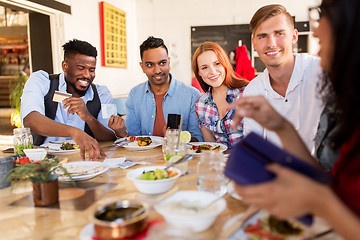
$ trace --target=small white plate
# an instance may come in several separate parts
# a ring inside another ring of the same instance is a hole
[[[221,143],[213,142],[191,142],[187,144],[191,146],[189,147],[202,145],[204,144],[214,146],[220,146],[220,148],[219,152],[223,152],[227,150],[228,148],[227,146]],[[196,153],[195,150],[188,149],[188,153],[190,153],[194,155],[199,155],[202,153]]]
[[[122,142],[117,146],[120,146],[130,150],[134,150],[139,151],[152,149],[162,145],[163,141],[163,139],[162,137],[152,136],[135,136],[136,138],[139,137],[150,137],[152,141],[153,142],[149,145],[147,146],[139,146],[137,143],[137,141],[131,142]]]
[[[104,163],[100,162],[90,161],[81,161],[77,162],[72,162],[63,164],[62,166],[66,168],[68,166],[95,166],[103,166],[103,169],[99,171],[94,173],[86,174],[75,176],[72,177],[73,181],[78,181],[87,180],[95,177],[109,170],[109,166],[108,168]],[[65,176],[59,176],[59,181],[70,182],[71,180],[69,177]]]
[[[91,240],[96,236],[94,228],[94,223],[90,223],[83,227],[83,228],[80,233],[80,240]]]

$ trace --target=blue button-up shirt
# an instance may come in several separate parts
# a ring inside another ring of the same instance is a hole
[[[45,116],[45,112],[44,97],[48,92],[50,88],[50,82],[48,74],[44,71],[40,70],[31,74],[25,85],[21,99],[21,115],[22,121],[31,111],[36,111]],[[64,109],[62,108],[64,104],[58,103],[56,114],[54,121],[68,125],[84,130],[85,122],[76,114],[72,115],[67,113],[68,108]],[[105,86],[96,85],[101,104],[113,104],[112,96],[107,87]],[[66,92],[67,86],[63,71],[59,76],[59,91]],[[84,100],[85,104],[93,99],[94,95],[91,84],[85,94],[82,98]],[[97,120],[103,125],[108,128],[108,119],[102,118],[102,111],[100,110]],[[72,138],[54,137],[47,137],[44,142],[45,143],[52,141],[60,141]]]
[[[182,130],[186,130],[191,133],[192,137],[196,137],[200,141],[202,141],[202,135],[197,120],[195,105],[200,95],[199,91],[193,87],[187,85],[175,79],[170,75],[171,80],[169,88],[164,97],[163,104],[162,103],[165,122],[167,119],[168,114],[183,114]],[[139,84],[130,91],[126,104],[126,118],[125,123],[128,133],[133,136],[144,135],[152,135],[154,126],[156,110],[156,106],[154,94],[152,93],[148,80],[146,82]]]

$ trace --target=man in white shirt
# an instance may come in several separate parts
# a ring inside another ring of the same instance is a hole
[[[274,108],[293,124],[307,146],[309,151],[313,151],[314,145],[314,140],[320,116],[323,106],[321,99],[318,93],[318,80],[322,71],[320,67],[320,59],[316,57],[305,54],[293,54],[292,48],[298,39],[298,33],[295,27],[294,20],[283,6],[274,4],[265,6],[259,9],[252,18],[250,23],[250,27],[253,34],[252,43],[260,58],[266,67],[265,71],[250,82],[245,89],[243,96],[252,96],[263,95]],[[244,134],[246,135],[253,131],[261,135],[265,138],[281,146],[281,143],[276,133],[265,129],[252,119],[244,118]]]

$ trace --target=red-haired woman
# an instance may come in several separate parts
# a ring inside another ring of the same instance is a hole
[[[205,93],[199,99],[196,104],[196,112],[204,141],[209,142],[217,142],[225,144],[229,148],[243,137],[243,130],[241,123],[236,130],[231,129],[231,124],[234,113],[234,109],[230,109],[229,105],[237,99],[241,97],[244,89],[248,82],[247,80],[238,77],[233,69],[226,52],[217,44],[213,42],[205,42],[197,48],[194,54],[192,63],[194,73]]]

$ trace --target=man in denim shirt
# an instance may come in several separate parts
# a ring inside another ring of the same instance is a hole
[[[194,140],[202,141],[202,135],[197,120],[195,109],[195,105],[200,95],[198,90],[179,81],[173,78],[169,72],[170,60],[167,48],[164,44],[163,40],[159,38],[150,37],[144,41],[140,47],[141,60],[140,65],[149,80],[136,86],[130,92],[126,103],[127,113],[125,123],[129,135],[143,135],[164,136],[164,130],[168,114],[180,114],[183,116],[182,129],[190,132]]]

